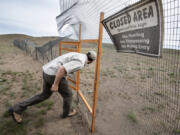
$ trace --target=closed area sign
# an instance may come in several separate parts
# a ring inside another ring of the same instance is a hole
[[[123,52],[132,52],[153,56],[161,56],[161,52],[163,37],[163,15],[162,4],[160,0],[146,0],[137,3],[128,7],[109,17],[103,20],[103,24],[115,46],[118,52],[122,51]]]

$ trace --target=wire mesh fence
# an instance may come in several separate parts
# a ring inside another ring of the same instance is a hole
[[[179,99],[180,91],[180,48],[180,44],[179,39],[180,35],[179,30],[180,32],[179,24],[180,26],[180,9],[179,11],[180,3],[178,0],[165,0],[161,2],[163,2],[165,34],[164,42],[162,52],[162,58],[152,58],[150,57],[132,54],[116,54],[119,56],[119,60],[116,61],[117,66],[111,68],[119,69],[121,77],[117,77],[122,82],[118,85],[123,85],[123,89],[120,89],[122,95],[130,100],[129,107],[127,110],[128,116],[131,120],[138,121],[137,124],[140,129],[139,131],[135,130],[129,132],[127,126],[126,129],[125,134],[150,134],[165,135],[180,134],[180,117],[180,109],[179,105],[180,97]],[[133,3],[137,1],[130,0],[132,1],[127,1],[123,4],[128,5]],[[106,53],[110,52],[108,50]]]
[[[180,109],[179,105],[180,101],[179,95],[180,95],[180,39],[179,41],[180,33],[180,4],[179,0],[162,0],[164,16],[164,40],[161,58],[155,58],[129,53],[116,53],[114,48],[106,44],[103,45],[102,60],[101,76],[99,104],[99,112],[97,124],[100,130],[104,130],[104,133],[109,134],[117,134],[111,130],[116,128],[119,134],[128,135],[142,135],[146,134],[151,135],[175,135],[180,133]],[[82,22],[84,23],[88,21],[87,25],[83,24],[82,29],[86,28],[87,32],[82,30],[82,38],[88,38],[88,27],[95,32],[94,36],[90,31],[90,37],[97,37],[97,28],[92,26],[98,26],[97,21],[98,15],[100,11],[105,13],[106,17],[141,0],[104,1],[102,0],[94,1],[80,1],[78,6],[77,1],[65,1],[66,9],[68,9],[73,2],[76,2],[77,6],[73,9],[71,13],[81,20],[81,17],[85,14],[89,16],[83,18]],[[81,77],[82,79],[81,84],[81,88],[84,89],[84,93],[91,100],[92,96],[87,88],[88,84],[90,87],[92,79],[86,75],[92,75],[93,73],[92,69],[88,68],[82,72]],[[104,125],[104,121],[109,121],[114,127]],[[132,125],[125,121],[121,116],[127,118],[133,123]],[[107,34],[104,34],[104,41],[109,41]],[[82,43],[82,52],[87,49]],[[82,9],[84,14],[80,14],[78,9]],[[102,118],[103,115],[109,118]],[[115,113],[115,111],[119,111],[119,113]],[[110,107],[113,111],[111,113]],[[112,115],[114,118],[109,117]],[[74,28],[77,25],[73,25]],[[77,35],[73,36],[77,38]]]
[[[62,41],[66,38],[64,37],[60,37],[56,39],[48,42],[44,44],[39,46],[40,45],[35,44],[35,43],[28,39],[18,39],[14,40],[13,44],[17,47],[24,51],[28,54],[30,55],[37,60],[44,64],[45,63],[46,63],[51,60],[57,57],[58,55],[59,57],[59,52],[57,51],[59,51],[58,47],[59,41]]]

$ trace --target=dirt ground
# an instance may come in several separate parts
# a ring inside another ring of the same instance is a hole
[[[113,47],[105,44],[104,43],[102,48],[101,67],[99,87],[98,102],[96,125],[96,133],[106,135],[168,135],[179,134],[179,124],[180,120],[179,115],[180,113],[178,104],[180,100],[179,98],[180,92],[180,62],[178,58],[180,57],[180,52],[172,50],[163,50],[163,58],[157,58],[149,57],[141,55],[129,53],[117,53]],[[90,102],[92,101],[93,79],[94,74],[94,70],[93,64],[81,72],[81,89],[85,95],[86,95]],[[85,52],[90,49],[95,49],[95,47],[86,47],[82,45],[82,52]]]
[[[98,100],[96,122],[95,135],[174,135],[172,134],[178,135],[180,130],[179,120],[180,108],[179,109],[180,83],[180,61],[178,60],[180,53],[175,51],[163,50],[163,58],[154,58],[136,54],[126,53],[117,53],[113,47],[105,44],[103,44],[101,62],[101,68],[99,86]],[[27,133],[29,135],[33,134],[58,135],[85,135],[89,133],[87,125],[83,123],[80,112],[76,117],[61,120],[59,116],[62,106],[62,100],[59,96],[55,94],[47,101],[34,107],[30,107],[24,114],[25,122],[23,126],[17,126],[13,131],[13,121],[8,117],[5,111],[9,105],[22,100],[39,92],[41,87],[41,64],[24,53],[11,45],[14,37],[6,37],[0,38],[0,84],[2,84],[0,88],[1,97],[0,98],[0,123],[1,121],[0,129],[4,134],[8,133],[12,134],[17,132],[19,135]],[[94,78],[95,63],[81,71],[81,79],[80,88],[92,106],[92,101]],[[86,52],[91,49],[96,50],[95,46],[90,46],[82,45],[81,52]],[[38,43],[41,43],[40,39],[44,42],[55,38],[40,38],[36,39],[31,37],[32,40]]]
[[[41,70],[42,64],[35,60],[31,57],[27,55],[22,51],[14,47],[10,44],[0,44],[0,94],[1,92],[0,101],[0,135],[60,135],[84,135],[89,133],[89,131],[83,123],[80,114],[77,115],[71,118],[63,119],[60,118],[60,114],[62,113],[62,99],[60,95],[56,93],[53,94],[50,99],[37,105],[38,106],[29,107],[23,114],[23,125],[17,125],[8,115],[6,111],[9,106],[21,101],[41,92],[42,76],[41,77],[42,72]]]

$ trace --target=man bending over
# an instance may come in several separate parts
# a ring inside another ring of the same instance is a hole
[[[83,68],[88,64],[92,63],[96,58],[96,54],[94,51],[90,51],[86,54],[84,54],[73,52],[68,53],[58,57],[46,64],[42,67],[43,71],[43,89],[42,93],[39,94],[34,96],[33,97],[22,102],[18,103],[14,105],[8,109],[9,112],[17,123],[21,123],[22,119],[21,115],[24,110],[29,106],[31,106],[41,102],[45,100],[51,96],[53,92],[59,92],[63,98],[63,113],[60,117],[65,118],[69,116],[73,116],[76,112],[76,111],[71,109],[72,97],[72,90],[68,88],[68,83],[65,77],[67,75],[71,73],[73,73]]]

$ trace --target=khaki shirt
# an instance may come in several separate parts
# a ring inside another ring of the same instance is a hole
[[[46,64],[42,67],[44,72],[49,75],[56,75],[56,73],[60,66],[64,66],[65,69],[67,74],[69,74],[77,71],[78,70],[83,68],[87,63],[87,56],[88,55],[79,53],[73,52],[69,52],[71,53],[68,53],[58,57]]]

